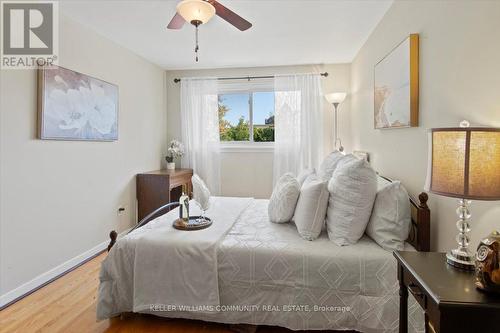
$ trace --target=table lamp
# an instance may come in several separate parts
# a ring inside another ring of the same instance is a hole
[[[436,194],[451,197],[459,198],[459,205],[456,211],[459,219],[456,223],[459,233],[456,239],[459,245],[456,249],[449,251],[446,256],[447,264],[466,270],[474,270],[474,254],[470,253],[468,248],[469,242],[468,233],[470,229],[469,220],[471,216],[469,208],[470,200],[500,200],[500,128],[476,127],[460,127],[456,128],[435,128],[430,130],[428,170],[425,189]]]
[[[325,95],[326,100],[331,104],[333,104],[335,113],[334,116],[334,148],[337,149],[337,142],[339,142],[339,145],[338,150],[343,153],[344,148],[342,145],[341,139],[338,135],[338,123],[337,119],[338,108],[340,104],[344,101],[347,95],[347,93],[343,92],[333,92],[335,93],[330,93]]]

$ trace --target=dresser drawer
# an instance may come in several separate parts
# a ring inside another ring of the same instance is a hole
[[[419,303],[423,310],[427,310],[427,295],[426,295],[423,287],[418,283],[414,277],[407,272],[405,272],[404,277],[404,284],[408,286],[408,290],[414,297],[418,303]]]
[[[170,189],[172,189],[180,186],[189,184],[191,181],[191,179],[192,173],[186,173],[178,175],[177,175],[170,177]]]

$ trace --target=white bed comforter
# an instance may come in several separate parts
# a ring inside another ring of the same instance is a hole
[[[142,282],[139,290],[137,280],[137,252],[141,238],[134,233],[118,242],[102,265],[98,305],[98,318],[104,319],[126,311],[144,312],[162,316],[205,320],[228,323],[240,323],[283,326],[292,329],[314,329],[355,330],[363,332],[398,332],[399,300],[395,258],[367,237],[363,237],[356,245],[340,247],[329,241],[325,230],[318,240],[310,242],[300,238],[293,223],[275,224],[269,222],[267,214],[267,200],[252,200],[242,205],[246,207],[236,219],[234,224],[216,246],[216,273],[208,272],[202,275],[210,281],[210,287],[199,288],[176,277],[176,284],[164,285],[163,275],[157,275],[158,265],[165,267],[162,274],[177,275],[178,267],[203,265],[204,257],[182,255],[184,262],[178,266],[173,266],[158,245],[151,247],[147,257],[140,260],[156,260],[149,267],[151,290],[161,294],[138,298],[137,294],[147,295],[141,289],[149,287]],[[178,297],[184,293],[195,295],[201,292],[206,298],[197,298],[196,306],[219,303],[215,311],[209,311],[156,308],[152,309],[149,304],[176,305],[170,301],[173,294]],[[409,332],[423,331],[423,315],[417,304],[410,296],[409,303]],[[214,227],[220,217],[216,211],[217,204],[208,216],[214,217]],[[211,289],[215,283],[208,274],[215,274],[218,287]],[[158,243],[166,242],[165,235],[156,237]],[[216,198],[216,201],[230,199],[241,201],[235,198]],[[185,251],[180,243],[176,252]],[[193,242],[194,233],[188,235],[189,241]]]
[[[221,240],[231,228],[242,212],[246,209],[253,199],[247,198],[221,198],[212,199],[210,208],[207,212],[214,222],[212,226],[206,229],[195,231],[181,231],[173,228],[172,223],[178,216],[178,210],[171,211],[129,234],[117,242],[104,261],[101,268],[99,294],[100,301],[97,308],[98,319],[103,319],[124,311],[143,312],[159,306],[174,305],[181,307],[196,307],[200,305],[213,306],[219,305],[217,262],[217,249]],[[194,215],[198,215],[199,211],[193,202],[192,209]]]

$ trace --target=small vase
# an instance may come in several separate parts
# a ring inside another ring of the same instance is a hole
[[[167,162],[167,169],[170,170],[175,170],[175,162]]]

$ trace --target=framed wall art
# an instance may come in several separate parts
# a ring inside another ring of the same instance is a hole
[[[58,66],[52,66],[48,68],[42,68],[38,70],[38,137],[42,139],[65,140],[103,141],[113,141],[118,139],[118,87],[111,83]]]
[[[377,129],[392,128],[402,128],[418,126],[419,97],[419,34],[411,34],[375,65],[374,72],[374,126]]]

